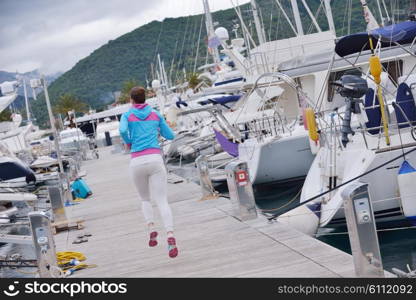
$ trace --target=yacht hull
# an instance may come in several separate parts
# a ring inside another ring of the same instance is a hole
[[[313,161],[314,156],[311,152],[308,134],[302,134],[287,137],[275,138],[261,142],[254,139],[245,141],[244,143],[239,145],[239,159],[247,161],[251,180],[255,184],[284,181],[296,178],[305,177]]]

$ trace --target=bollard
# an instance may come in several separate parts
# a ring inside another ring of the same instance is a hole
[[[195,161],[197,168],[199,176],[201,189],[202,189],[202,196],[203,196],[201,200],[205,200],[218,198],[218,193],[214,188],[211,181],[209,173],[208,161],[205,155],[200,155]]]
[[[231,201],[233,208],[235,216],[239,219],[243,221],[257,218],[257,213],[253,189],[249,176],[247,163],[242,161],[234,161],[227,164],[225,168],[227,176],[227,183]]]
[[[111,146],[112,144],[112,139],[109,132],[107,131],[106,130],[105,135],[106,146]]]
[[[40,277],[58,277],[60,274],[60,270],[57,265],[56,252],[54,241],[51,229],[50,218],[43,212],[31,212],[28,214],[33,241],[35,248],[36,253],[39,272]]]
[[[56,222],[64,222],[68,221],[67,218],[65,210],[63,197],[62,190],[57,186],[48,186],[48,193],[51,204],[53,215],[53,221]]]
[[[71,182],[69,176],[69,174],[61,173],[60,176],[60,187],[62,188],[61,193],[62,197],[62,201],[64,204],[71,203],[73,199],[71,189]],[[78,174],[80,173],[80,169],[78,169],[75,175],[74,179],[78,178]]]
[[[349,238],[351,246],[355,269],[357,277],[384,277],[384,273],[376,228],[376,224],[367,183],[356,182],[347,186],[342,193],[343,202],[348,231]]]

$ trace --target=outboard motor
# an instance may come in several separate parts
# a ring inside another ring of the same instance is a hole
[[[360,100],[366,93],[368,89],[367,81],[359,76],[355,75],[346,74],[341,77],[340,80],[333,82],[332,84],[338,87],[337,91],[341,96],[346,98],[346,109],[341,129],[342,137],[341,141],[344,147],[349,143],[348,134],[355,134],[351,127],[351,113],[359,113],[359,104]]]

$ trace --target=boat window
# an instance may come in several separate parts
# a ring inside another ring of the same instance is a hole
[[[398,78],[402,76],[403,74],[403,61],[398,59],[398,60],[389,61],[389,62],[382,63],[383,70],[389,74],[389,77],[392,82],[397,86]]]

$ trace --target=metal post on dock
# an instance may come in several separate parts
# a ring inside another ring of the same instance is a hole
[[[60,181],[60,186],[62,189],[62,201],[64,204],[72,202],[71,183],[69,174],[65,173],[61,173],[60,175],[59,173]],[[75,178],[77,178],[79,173],[80,169],[78,169],[75,175]]]
[[[367,183],[355,182],[346,187],[342,194],[344,208],[348,231],[352,252],[356,275],[359,277],[384,277],[384,273],[380,251],[378,238],[376,228],[376,224]]]
[[[60,270],[57,265],[56,252],[55,245],[51,228],[51,222],[49,217],[43,212],[31,212],[28,214],[33,241],[37,258],[37,261],[39,272],[40,277],[56,277],[60,275]]]
[[[56,222],[63,222],[68,221],[67,218],[64,205],[63,196],[62,190],[57,186],[48,186],[48,193],[51,204],[53,215],[53,221]]]
[[[209,172],[209,168],[207,158],[205,155],[199,155],[195,161],[197,168],[199,176],[200,184],[202,192],[202,199],[200,200],[205,200],[218,198],[218,193],[213,187]]]
[[[225,170],[226,170],[227,182],[230,198],[232,204],[235,217],[243,221],[257,218],[257,212],[252,184],[250,180],[247,163],[242,161],[233,161],[226,165]]]

